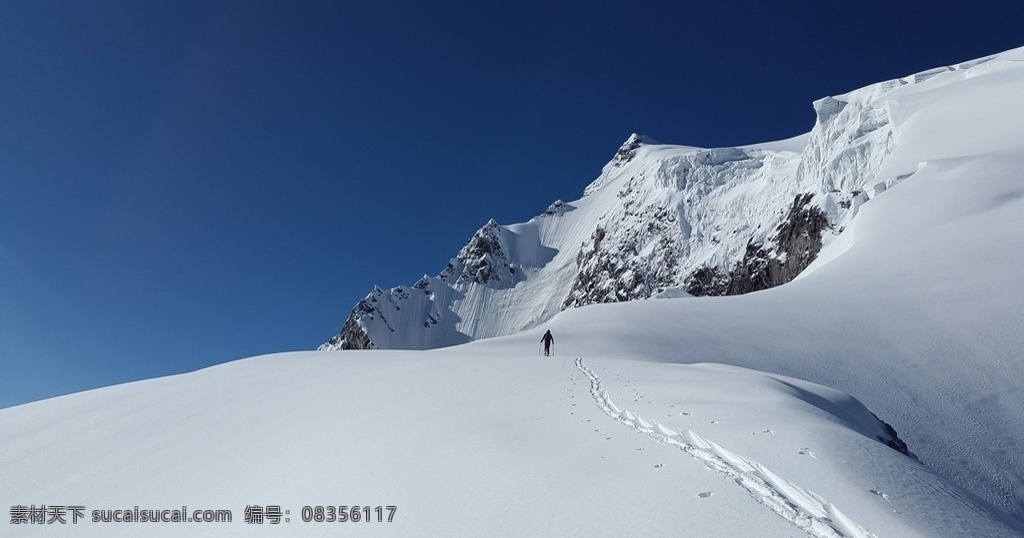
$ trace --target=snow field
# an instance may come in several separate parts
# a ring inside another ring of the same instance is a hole
[[[701,150],[676,146],[641,145],[633,161],[606,170],[565,213],[502,228],[502,239],[526,276],[513,287],[390,291],[373,329],[398,341],[423,321],[399,320],[397,294],[420,294],[413,303],[420,313],[454,314],[410,345],[429,347],[502,334],[510,335],[437,350],[299,353],[251,358],[188,374],[122,385],[0,410],[0,505],[79,504],[91,509],[191,507],[234,510],[235,524],[188,526],[192,536],[245,536],[277,532],[239,522],[246,504],[279,504],[292,512],[287,535],[334,536],[338,529],[296,520],[300,508],[311,505],[396,505],[393,524],[359,524],[358,534],[372,536],[912,536],[1024,536],[1024,332],[1024,240],[1024,138],[1020,136],[1024,49],[884,83],[818,102],[819,123],[809,137],[735,150]],[[721,212],[727,222],[748,226],[775,210],[737,202],[813,185],[840,229],[800,279],[777,288],[735,297],[658,299],[557,311],[570,285],[577,252],[598,223],[644,224],[633,210],[652,201],[680,201],[671,184],[707,196],[680,211],[680,233],[689,238],[721,232],[740,249],[748,239],[703,217]],[[18,535],[137,536],[142,526],[84,523],[76,528],[19,526]],[[882,427],[872,413],[893,426],[919,461],[879,443]],[[537,357],[539,336],[548,327],[554,332],[556,357]],[[181,536],[182,526],[149,524],[146,536]],[[799,165],[786,153],[804,143]]]

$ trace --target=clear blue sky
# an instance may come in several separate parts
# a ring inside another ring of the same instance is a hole
[[[737,145],[786,138],[811,130],[813,100],[871,83],[1024,45],[1024,4],[1018,0],[805,2],[518,2],[82,1],[11,0],[0,3],[0,407],[115,383],[177,373],[262,353],[314,348],[339,329],[351,307],[376,284],[390,288],[439,271],[488,217],[503,223],[525,222],[557,198],[575,199],[634,130],[665,142],[703,146]]]

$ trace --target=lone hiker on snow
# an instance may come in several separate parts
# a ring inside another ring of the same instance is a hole
[[[542,337],[541,340],[544,346],[544,355],[546,356],[550,355],[551,346],[552,346],[554,339],[549,329]]]

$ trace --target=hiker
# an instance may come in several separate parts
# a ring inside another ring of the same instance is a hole
[[[541,341],[544,347],[544,355],[546,356],[550,355],[551,348],[554,339],[552,335],[550,330],[547,330],[545,334],[542,336]]]

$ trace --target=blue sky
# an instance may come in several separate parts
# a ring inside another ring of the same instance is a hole
[[[69,1],[0,2],[0,407],[136,379],[174,374],[256,354],[314,348],[337,331],[355,302],[377,285],[411,284],[424,273],[436,274],[489,217],[506,224],[528,220],[556,199],[576,199],[628,135],[637,131],[660,141],[709,147],[784,139],[811,130],[813,99],[1024,45],[1024,6],[1019,1],[810,3],[806,2],[260,2],[85,2]]]

